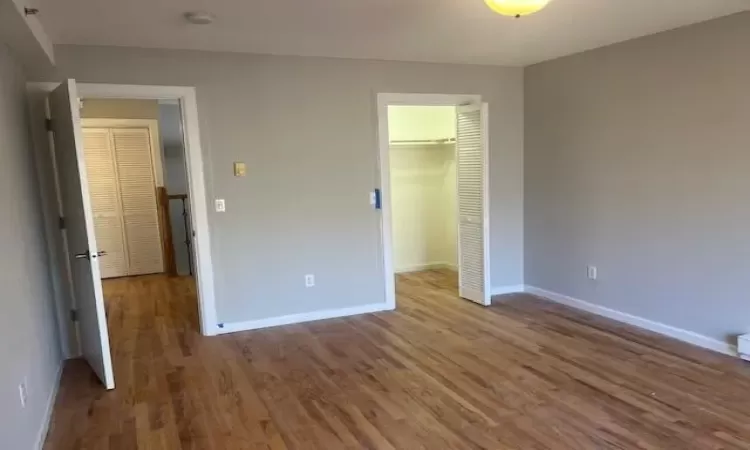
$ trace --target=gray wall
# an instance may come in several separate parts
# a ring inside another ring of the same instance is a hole
[[[188,188],[182,129],[180,104],[160,103],[158,107],[159,115],[159,129],[162,142],[162,156],[164,176],[164,185],[169,195],[188,194]],[[191,260],[188,253],[188,248],[186,244],[187,234],[183,212],[183,201],[174,199],[170,201],[169,209],[172,232],[172,243],[174,250],[176,267],[178,275],[189,275],[191,271]],[[189,212],[189,201],[185,200],[185,209]],[[187,229],[191,227],[188,222]]]
[[[55,318],[39,192],[29,137],[25,90],[25,80],[20,68],[4,45],[0,44],[0,209],[0,282],[2,310],[0,317],[0,419],[0,444],[3,448],[24,449],[34,448],[45,419],[51,393],[56,385],[61,358]],[[28,401],[25,409],[20,406],[18,385],[26,378],[28,389]]]
[[[210,213],[219,322],[233,322],[383,302],[385,297],[380,251],[379,216],[368,203],[368,193],[378,184],[375,93],[386,92],[480,94],[490,103],[492,256],[492,283],[496,287],[523,283],[523,77],[521,68],[514,68],[387,62],[80,46],[56,47],[59,68],[56,74],[37,74],[36,80],[54,80],[66,75],[82,82],[181,85],[196,85],[205,160],[208,197],[226,199],[227,213]],[[241,179],[232,177],[232,161],[246,161],[249,175]],[[316,274],[316,288],[305,289],[303,277],[310,272]]]
[[[750,270],[750,12],[531,66],[525,70],[525,179],[526,283],[691,331],[722,341],[733,335],[750,331],[750,302],[747,295]],[[586,277],[586,264],[599,266],[599,281],[591,283]]]

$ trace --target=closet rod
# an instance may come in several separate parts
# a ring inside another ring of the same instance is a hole
[[[457,142],[455,138],[444,138],[446,139],[422,140],[391,140],[389,144],[448,144]]]

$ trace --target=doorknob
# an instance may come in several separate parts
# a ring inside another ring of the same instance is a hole
[[[90,255],[88,251],[80,253],[78,253],[73,256],[77,259],[85,259],[89,260],[90,259]]]

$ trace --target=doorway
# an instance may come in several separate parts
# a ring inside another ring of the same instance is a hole
[[[187,171],[185,160],[180,107],[179,103],[145,99],[109,99],[83,98],[80,108],[84,150],[98,247],[107,253],[99,260],[102,280],[164,273],[169,276],[193,276],[193,258],[191,245],[190,200],[187,191]]]
[[[171,227],[167,226],[170,195],[166,190],[159,194],[159,184],[164,180],[162,143],[158,137],[158,129],[136,119],[106,118],[80,117],[88,100],[93,107],[98,100],[116,101],[160,101],[178,106],[180,136],[183,148],[184,193],[178,194],[189,201],[182,223],[189,240],[190,271],[195,274],[194,296],[197,300],[201,334],[216,335],[217,330],[206,200],[194,88],[184,87],[78,84],[72,79],[59,84],[43,84],[35,87],[49,93],[47,110],[50,154],[53,164],[61,222],[60,253],[65,255],[70,291],[71,328],[77,335],[80,352],[71,351],[71,356],[82,355],[108,389],[114,388],[114,376],[101,278],[165,272],[170,264],[165,254],[177,242],[167,239]],[[97,242],[98,234],[102,242],[123,254],[117,260],[122,267],[107,267],[108,250]],[[92,140],[100,158],[89,167],[84,143]],[[106,219],[97,227],[94,212],[99,212]],[[107,185],[101,192],[92,192],[96,183]],[[96,199],[95,195],[106,197],[107,202]]]
[[[382,209],[382,234],[386,297],[389,306],[396,307],[396,281],[421,283],[485,306],[491,303],[489,275],[489,221],[487,107],[478,96],[465,96],[414,94],[378,94],[378,106],[381,189],[376,192],[376,207]]]

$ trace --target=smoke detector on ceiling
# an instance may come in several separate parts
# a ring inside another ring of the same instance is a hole
[[[192,24],[200,25],[204,25],[211,24],[215,20],[215,16],[209,12],[203,11],[191,11],[184,14],[185,19]]]

